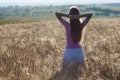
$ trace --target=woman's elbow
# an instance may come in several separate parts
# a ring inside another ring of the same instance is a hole
[[[93,14],[91,13],[90,12],[89,17],[92,17]]]
[[[59,13],[55,12],[57,13],[55,13],[56,17],[60,17]]]
[[[59,16],[59,13],[57,12],[54,14],[57,16]]]

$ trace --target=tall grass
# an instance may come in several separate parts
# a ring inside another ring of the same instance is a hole
[[[61,67],[62,61],[62,57],[66,41],[65,32],[65,31],[64,27],[60,24],[58,20],[41,20],[38,22],[21,23],[13,24],[8,24],[0,25],[0,80],[49,80],[50,78],[54,80],[76,80],[72,78],[74,74],[76,74],[78,78],[78,80],[119,80],[120,78],[120,54],[119,56],[120,50],[120,27],[119,18],[113,18],[109,19],[107,18],[103,19],[102,18],[98,19],[92,19],[86,27],[84,31],[84,39],[82,43],[81,43],[83,47],[85,55],[86,61],[86,69],[82,69],[80,68],[82,71],[82,73],[78,74],[72,69],[73,68],[61,70],[62,66]]]

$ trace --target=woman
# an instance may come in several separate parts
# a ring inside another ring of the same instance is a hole
[[[77,64],[75,63],[82,65],[83,65],[85,61],[84,60],[84,52],[83,52],[81,44],[79,44],[82,38],[82,32],[84,28],[89,21],[92,15],[92,13],[88,13],[86,14],[80,15],[80,13],[77,7],[73,6],[70,8],[69,14],[60,13],[56,12],[55,14],[60,22],[64,25],[66,32],[66,37],[67,41],[66,46],[64,53],[63,60],[63,66],[64,66],[69,63],[72,63],[75,64],[73,63]],[[65,17],[69,18],[69,21],[71,22],[69,22],[62,18]],[[85,18],[82,23],[80,20],[80,18],[82,18],[85,17]]]

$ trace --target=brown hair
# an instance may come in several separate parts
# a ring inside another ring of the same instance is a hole
[[[79,43],[81,41],[82,35],[82,29],[83,29],[81,25],[81,21],[80,23],[79,19],[70,19],[71,31],[71,37],[73,42],[75,42]],[[75,14],[79,15],[80,14],[78,8],[74,7],[72,7],[69,12],[70,15],[77,15]]]

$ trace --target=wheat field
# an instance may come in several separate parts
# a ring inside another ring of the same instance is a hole
[[[73,80],[72,76],[73,74],[66,77],[64,76],[70,71],[67,71],[61,72],[63,51],[64,51],[66,40],[65,34],[65,30],[62,24],[56,19],[42,19],[36,22],[28,22],[24,23],[8,24],[0,25],[0,80],[50,80],[48,79],[57,80]],[[81,43],[85,54],[86,68],[87,69],[82,69],[82,73],[81,74],[77,74],[78,80],[120,80],[120,18],[93,18],[85,28],[84,31],[84,37],[82,43]]]

